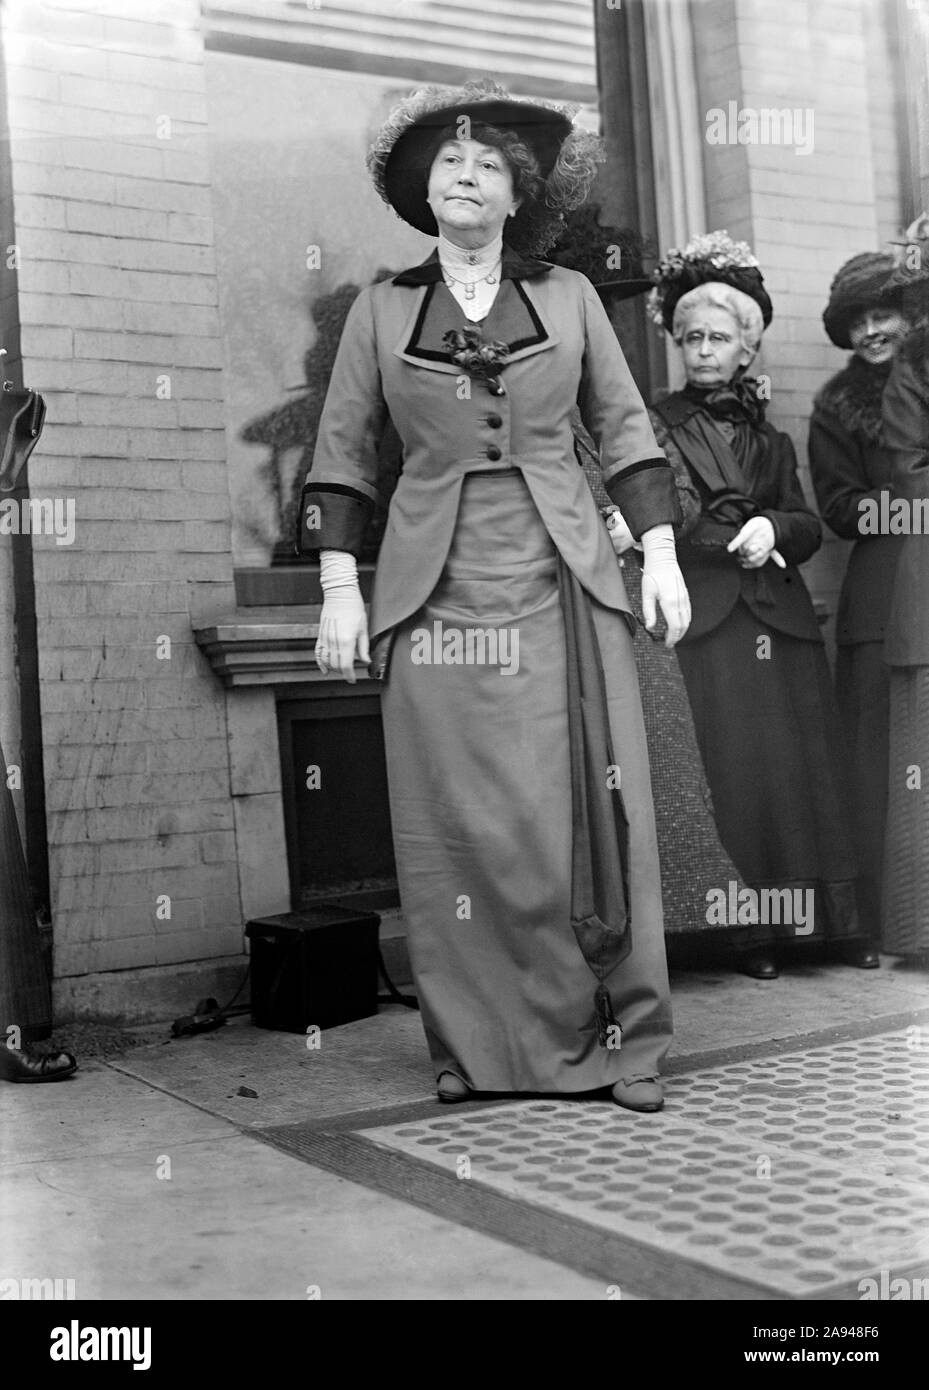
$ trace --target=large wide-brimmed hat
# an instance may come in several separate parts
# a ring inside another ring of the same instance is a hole
[[[901,289],[890,286],[895,270],[894,257],[888,253],[868,252],[855,255],[841,266],[831,282],[829,300],[823,315],[823,324],[830,339],[838,348],[852,350],[851,328],[857,318],[869,308],[898,306],[902,301]]]
[[[566,213],[584,203],[599,160],[603,159],[599,139],[572,123],[577,106],[514,98],[494,81],[470,82],[460,88],[431,86],[417,90],[391,112],[368,153],[368,166],[380,196],[410,225],[430,236],[438,236],[438,225],[426,198],[429,165],[437,137],[445,130],[459,130],[463,116],[475,127],[486,125],[510,131],[533,150],[545,185],[540,197],[526,199],[505,227],[505,241],[523,254],[540,254],[557,239]]]
[[[673,330],[674,312],[678,302],[684,295],[703,284],[720,283],[741,291],[756,301],[761,311],[764,328],[768,328],[773,316],[773,306],[765,288],[758,262],[747,243],[733,241],[725,229],[694,237],[683,249],[672,248],[656,268],[653,276],[655,284],[648,306],[651,317],[670,334]]]
[[[548,258],[556,264],[581,272],[589,278],[603,300],[618,301],[633,297],[653,288],[654,280],[643,271],[643,259],[647,253],[645,240],[634,229],[600,225],[600,209],[595,203],[587,205],[568,214],[562,234],[548,254]]]

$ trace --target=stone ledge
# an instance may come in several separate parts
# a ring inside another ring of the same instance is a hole
[[[226,688],[247,687],[270,687],[323,682],[343,684],[339,675],[323,675],[317,668],[313,655],[319,628],[320,604],[285,608],[250,608],[238,609],[226,616],[192,624],[195,639]],[[366,677],[367,669],[360,663],[355,663]]]

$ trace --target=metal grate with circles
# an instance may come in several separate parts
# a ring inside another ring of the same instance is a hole
[[[524,1202],[563,1213],[797,1297],[928,1258],[929,1247],[929,1032],[910,1029],[812,1050],[720,1066],[669,1081],[667,1106],[662,1115],[639,1116],[602,1101],[528,1100],[472,1112],[456,1112],[425,1121],[362,1131],[367,1139],[449,1169],[453,1174]]]

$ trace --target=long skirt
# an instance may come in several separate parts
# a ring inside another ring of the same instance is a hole
[[[700,753],[687,692],[676,651],[666,647],[662,639],[665,629],[661,619],[652,636],[637,622],[634,649],[646,732],[661,871],[665,932],[670,961],[705,959],[706,949],[694,949],[694,937],[702,938],[702,947],[724,953],[754,945],[751,930],[745,927],[722,928],[712,923],[708,904],[714,894],[739,892],[744,886],[738,871],[722,844],[714,817],[712,796]],[[641,600],[641,567],[635,555],[627,552],[622,573],[635,617],[644,617]]]
[[[477,1091],[582,1092],[657,1073],[671,1040],[672,1026],[664,946],[659,869],[645,738],[630,632],[624,616],[591,601],[604,669],[610,727],[629,827],[631,953],[605,979],[621,1032],[619,1048],[599,1046],[594,1004],[597,981],[580,952],[571,925],[572,813],[564,622],[558,594],[556,552],[519,472],[471,473],[464,482],[455,536],[442,576],[425,607],[396,631],[382,701],[395,854],[411,960],[427,1041],[437,1077],[446,1070]],[[473,662],[460,659],[468,628],[495,631],[496,650],[472,648]]]
[[[840,646],[837,651],[835,674],[836,698],[842,718],[849,758],[851,793],[850,811],[859,871],[859,909],[862,927],[875,941],[879,940],[881,917],[881,882],[888,793],[889,739],[889,669],[883,660],[883,641]]]
[[[929,667],[892,668],[890,674],[890,759],[889,798],[883,880],[883,947],[889,954],[918,955],[929,951]]]
[[[768,904],[768,938],[796,942],[860,936],[855,882],[857,871],[848,816],[847,757],[824,650],[819,644],[794,638],[764,626],[740,599],[726,619],[709,633],[677,648],[692,707],[696,732],[711,789],[720,838],[748,885],[757,890],[787,890],[792,896],[776,904],[770,892],[758,905]],[[769,638],[769,658],[759,658],[758,637]]]

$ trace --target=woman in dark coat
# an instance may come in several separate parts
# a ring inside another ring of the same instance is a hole
[[[573,452],[572,409],[577,401],[600,450],[603,483],[644,545],[645,609],[652,628],[661,604],[671,644],[686,630],[690,608],[674,552],[672,525],[680,517],[673,479],[601,304],[586,278],[536,258],[556,238],[564,211],[583,202],[593,173],[592,142],[561,109],[513,99],[491,83],[455,91],[427,88],[396,109],[368,158],[378,191],[407,222],[440,240],[429,260],[361,293],[349,313],[322,416],[303,512],[303,544],[320,552],[324,601],[316,656],[322,669],[354,679],[353,658],[368,662],[368,627],[353,562],[376,494],[376,442],[388,413],[403,443],[403,469],[391,501],[370,604],[373,672],[384,679],[382,705],[396,861],[414,976],[441,1100],[462,1100],[474,1092],[587,1091],[609,1086],[620,1106],[655,1111],[664,1103],[657,1078],[671,1035],[658,865],[644,731],[632,650],[633,618],[609,538]]]
[[[748,946],[752,929],[709,924],[708,895],[744,888],[740,875],[721,842],[713,815],[712,799],[698,745],[686,688],[675,651],[646,630],[642,605],[641,555],[620,511],[603,488],[597,449],[579,420],[575,424],[576,451],[623,568],[624,584],[637,622],[634,650],[647,739],[659,853],[666,942],[670,965],[721,963]],[[588,275],[606,308],[652,290],[654,283],[642,270],[643,243],[631,230],[600,224],[597,207],[589,204],[568,217],[566,231],[551,253],[552,261]],[[682,519],[674,531],[678,541],[692,530],[700,517],[700,500],[683,459],[657,417],[652,417],[656,435],[674,473]]]
[[[853,962],[863,968],[878,967],[877,943],[880,939],[881,872],[887,804],[889,716],[889,672],[883,658],[883,646],[901,537],[878,530],[872,515],[891,488],[891,458],[882,429],[881,400],[894,358],[907,329],[899,292],[887,292],[895,261],[889,254],[865,253],[851,258],[835,276],[822,322],[835,346],[854,351],[847,364],[817,394],[810,425],[808,452],[811,476],[822,518],[837,535],[853,542],[837,612],[835,688],[850,757],[851,809],[859,867],[859,910],[862,928],[870,940]]]
[[[764,421],[765,391],[745,374],[771,316],[770,302],[750,248],[721,232],[698,238],[659,265],[651,311],[682,351],[688,384],[653,407],[683,456],[701,500],[701,519],[678,548],[693,604],[693,621],[677,652],[688,690],[721,838],[751,890],[743,905],[719,904],[723,921],[753,926],[752,949],[741,968],[761,979],[777,975],[776,944],[829,937],[857,948],[860,936],[855,899],[856,864],[848,825],[844,751],[822,639],[812,602],[797,566],[810,558],[821,542],[820,523],[804,501],[791,440]]]
[[[890,669],[890,759],[889,798],[883,882],[883,946],[888,952],[929,962],[929,216],[924,214],[908,231],[905,258],[888,289],[903,291],[903,309],[913,326],[895,360],[883,397],[884,438],[890,453],[896,512],[906,524],[890,609],[884,654]]]

